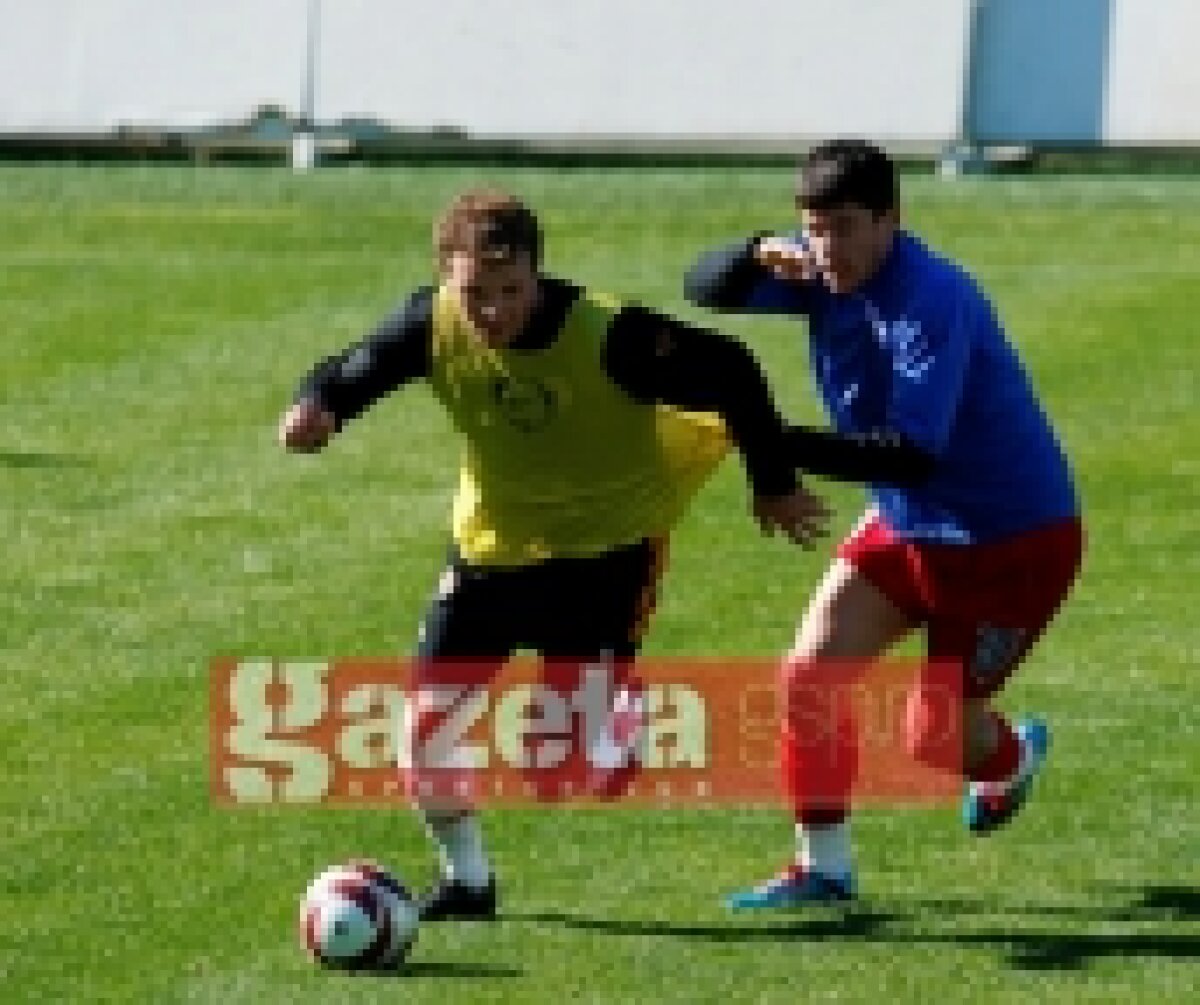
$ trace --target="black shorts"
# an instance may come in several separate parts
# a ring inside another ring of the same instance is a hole
[[[618,660],[633,658],[655,602],[657,585],[665,563],[666,543],[664,539],[646,539],[635,544],[584,558],[557,558],[523,567],[493,567],[468,565],[453,553],[421,626],[416,656],[423,660],[504,660],[518,649],[538,651],[545,660],[585,660],[605,655]]]

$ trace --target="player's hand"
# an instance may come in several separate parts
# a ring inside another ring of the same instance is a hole
[[[318,451],[326,445],[335,431],[336,421],[334,416],[321,408],[311,399],[305,399],[292,406],[281,420],[278,431],[279,442],[288,449],[297,452],[309,452]]]
[[[811,250],[786,237],[768,236],[760,240],[755,247],[755,257],[760,265],[772,272],[779,279],[801,282],[810,280],[817,275],[817,265]]]
[[[797,485],[796,489],[789,494],[781,496],[755,496],[753,507],[755,518],[764,534],[771,537],[777,531],[781,531],[794,543],[809,549],[817,539],[826,533],[830,512],[821,499],[801,485]]]

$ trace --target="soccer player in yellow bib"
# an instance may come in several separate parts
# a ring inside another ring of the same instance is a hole
[[[598,295],[540,271],[541,231],[533,212],[502,191],[474,190],[456,197],[434,226],[438,285],[420,288],[367,339],[315,367],[280,423],[280,441],[292,451],[320,450],[344,425],[384,395],[417,378],[427,381],[466,443],[452,521],[454,548],[419,633],[418,661],[476,661],[484,678],[517,649],[536,650],[548,661],[632,660],[650,611],[668,534],[733,442],[742,456],[752,491],[753,513],[765,533],[780,531],[802,546],[823,532],[827,512],[797,480],[784,425],[754,357],[738,342],[641,307]],[[476,814],[425,809],[426,825],[441,851],[442,878],[421,904],[424,919],[494,917],[497,889]]]

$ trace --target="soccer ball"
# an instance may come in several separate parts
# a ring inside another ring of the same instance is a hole
[[[324,870],[309,886],[301,904],[299,928],[301,943],[310,956],[323,965],[348,970],[373,970],[394,968],[403,961],[415,940],[419,915],[417,905],[404,886],[382,867],[370,862],[355,861]]]

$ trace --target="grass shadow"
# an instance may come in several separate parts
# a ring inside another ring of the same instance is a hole
[[[504,915],[506,920],[560,925],[569,929],[621,937],[644,936],[699,940],[728,944],[843,939],[882,944],[896,944],[991,947],[1003,953],[1009,966],[1024,970],[1078,970],[1104,958],[1163,958],[1177,960],[1200,960],[1200,934],[1147,930],[1146,925],[1200,919],[1200,889],[1180,884],[1109,888],[1136,895],[1126,906],[1019,903],[953,898],[907,900],[893,905],[821,907],[806,910],[765,914],[762,924],[681,925],[655,920],[606,919],[556,912]],[[953,920],[962,916],[1012,914],[1100,923],[1138,923],[1138,929],[1119,932],[1050,932],[994,928],[965,932],[926,931],[930,921],[943,914]]]
[[[522,977],[526,974],[523,969],[504,966],[434,960],[436,961],[418,961],[405,963],[393,970],[371,971],[371,975],[376,977],[410,979],[423,976],[462,979],[485,979]]]
[[[1200,920],[1200,887],[1176,884],[1148,884],[1140,886],[1110,886],[1103,889],[1117,890],[1127,894],[1132,893],[1138,898],[1128,908],[1129,920],[1148,918],[1153,919]]]
[[[1115,885],[1098,886],[1097,890],[1108,896],[1118,893],[1130,900],[1122,906],[1108,906],[1097,903],[1064,903],[1012,902],[963,897],[921,898],[906,898],[895,903],[911,908],[958,916],[985,915],[1018,915],[1075,918],[1085,921],[1108,922],[1139,922],[1200,920],[1200,888],[1182,885],[1148,884],[1141,886]]]
[[[1010,967],[1028,970],[1080,970],[1101,958],[1117,958],[1124,959],[1153,957],[1183,960],[1200,959],[1200,935],[1148,932],[1098,933],[1050,933],[1008,932],[995,930],[946,936],[920,937],[919,941],[946,944],[991,946],[1008,951]]]
[[[25,469],[51,469],[82,466],[87,463],[86,459],[76,455],[31,451],[0,451],[0,467],[16,470]]]
[[[904,918],[898,915],[854,908],[819,908],[819,916],[802,917],[798,912],[772,915],[769,923],[757,925],[680,925],[648,919],[631,920],[605,919],[554,912],[527,914],[505,914],[504,919],[557,925],[575,930],[620,936],[648,936],[682,938],[727,943],[754,942],[791,942],[799,940],[814,941],[831,938],[870,938],[890,923]]]

